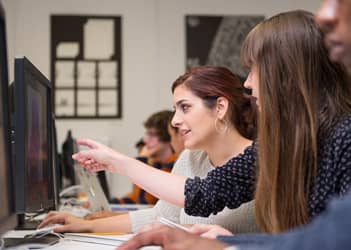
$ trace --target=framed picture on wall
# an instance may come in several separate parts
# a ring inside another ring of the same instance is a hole
[[[258,23],[264,19],[264,16],[260,15],[256,16],[238,16],[226,15],[222,16],[212,15],[188,15],[185,17],[186,33],[186,68],[203,65],[213,65],[226,67],[243,79],[246,78],[247,73],[245,69],[240,66],[240,54],[241,44],[250,30]]]
[[[51,15],[51,77],[54,88],[54,93],[55,113],[57,118],[81,119],[86,118],[92,119],[97,118],[122,118],[122,78],[121,71],[122,60],[121,41],[121,26],[122,18],[119,16],[92,16],[70,15]]]

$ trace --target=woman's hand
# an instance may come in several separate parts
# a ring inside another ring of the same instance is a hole
[[[80,151],[72,156],[72,158],[91,171],[97,171],[106,170],[111,172],[115,172],[123,174],[124,173],[123,164],[123,160],[129,158],[123,155],[104,145],[89,139],[79,139],[77,141],[78,145],[85,146],[90,149]]]
[[[52,211],[47,214],[47,215],[37,228],[41,228],[51,224],[60,224],[64,225],[62,227],[58,227],[54,229],[54,232],[60,233],[67,232],[92,232],[92,222],[90,221],[86,221],[83,219],[81,219],[70,214],[66,212],[62,212]]]
[[[218,225],[202,224],[195,224],[190,228],[190,232],[201,236],[204,237],[212,239],[216,239],[217,236],[222,235],[232,235],[232,233],[226,229]]]
[[[188,233],[178,229],[169,227],[164,225],[157,225],[153,229],[140,233],[139,233],[128,241],[123,243],[122,245],[117,248],[120,250],[130,250],[139,249],[144,246],[153,245],[162,246],[163,249],[169,249],[186,250],[190,249],[195,250],[222,250],[229,246],[224,243],[216,240],[206,239],[193,234]]]

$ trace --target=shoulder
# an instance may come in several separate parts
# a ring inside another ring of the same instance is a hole
[[[201,150],[189,150],[185,149],[180,155],[177,161],[176,161],[173,173],[178,174],[184,175],[188,177],[199,176],[201,177],[206,175],[211,169],[212,167],[209,161],[207,153]]]
[[[256,160],[256,153],[258,145],[258,143],[257,142],[253,142],[250,146],[246,147],[243,152],[232,158],[223,166],[237,166],[238,164],[249,165],[253,164]]]

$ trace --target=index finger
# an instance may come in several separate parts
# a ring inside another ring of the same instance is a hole
[[[46,216],[41,222],[38,226],[37,228],[41,228],[49,224],[51,224],[51,222],[50,222],[53,216],[54,216],[58,213],[56,211],[52,211],[50,212],[46,215]]]
[[[65,217],[64,219],[63,215],[58,214],[53,216],[52,216],[43,220],[38,227],[39,228],[44,227],[51,224],[65,224]]]
[[[97,142],[90,139],[77,139],[76,141],[78,145],[85,146],[86,146],[90,148],[95,149],[99,147],[100,145],[101,147],[101,144]]]

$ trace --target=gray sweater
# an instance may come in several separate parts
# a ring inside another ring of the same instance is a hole
[[[236,209],[228,209],[226,208],[221,212],[215,215],[211,215],[205,218],[201,217],[190,216],[185,213],[183,208],[178,207],[162,200],[159,200],[153,208],[139,210],[137,211],[133,211],[129,213],[133,232],[135,232],[145,225],[157,221],[157,217],[161,216],[181,224],[216,224],[221,226],[234,233],[244,233],[259,232],[259,229],[256,223],[254,213],[254,202],[245,203]],[[173,168],[172,173],[192,178],[195,176],[202,178],[206,177],[208,172],[214,169],[209,160],[207,155],[204,151],[184,150],[176,162]]]

